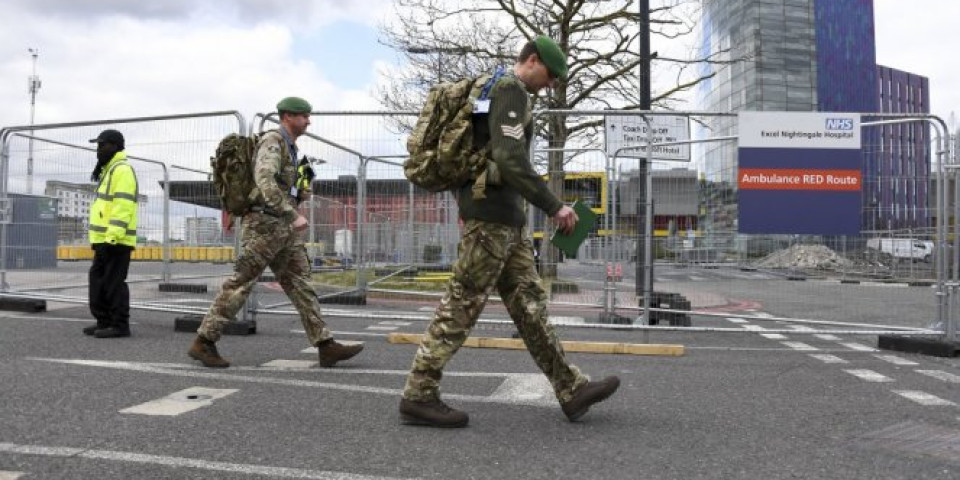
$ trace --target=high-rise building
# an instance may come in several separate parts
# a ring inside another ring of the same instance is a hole
[[[702,75],[712,77],[700,85],[698,93],[699,109],[714,111],[827,111],[873,113],[929,113],[928,81],[923,77],[876,65],[873,0],[704,0],[700,52],[718,61],[703,67]],[[863,151],[862,230],[929,227],[930,216],[927,212],[927,178],[930,167],[929,135],[927,125],[918,123],[904,126],[867,127],[862,131]],[[737,149],[733,143],[705,143],[696,159],[705,180],[736,189]],[[736,120],[728,116],[707,120],[702,136],[724,136],[737,134]],[[721,228],[731,228],[730,220],[737,217],[718,207],[717,212],[724,212],[724,220],[707,222]]]

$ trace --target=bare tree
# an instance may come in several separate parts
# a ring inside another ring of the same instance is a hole
[[[395,74],[393,83],[381,92],[382,101],[387,108],[398,110],[419,110],[428,87],[439,82],[477,76],[492,71],[498,65],[512,65],[520,45],[540,34],[552,37],[568,55],[569,81],[537,98],[537,108],[594,110],[599,109],[638,109],[640,104],[638,70],[641,61],[638,44],[640,13],[632,0],[396,0],[396,19],[382,27],[382,42],[403,54],[411,67]],[[661,78],[654,85],[667,85],[652,94],[651,103],[657,109],[673,109],[681,95],[714,74],[698,75],[698,67],[706,62],[729,61],[723,50],[708,57],[673,58],[660,54],[653,59],[653,74],[671,76],[667,83]],[[675,40],[694,33],[700,0],[654,0],[650,13],[650,37]],[[538,128],[537,137],[552,147],[563,147],[571,138],[580,138],[585,143],[597,143],[602,125],[602,119],[551,116]],[[561,152],[550,152],[547,156],[550,189],[561,192],[565,161],[571,158]],[[545,249],[541,273],[545,277],[554,277],[557,254],[554,249]]]

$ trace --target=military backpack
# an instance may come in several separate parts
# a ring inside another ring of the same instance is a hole
[[[413,184],[432,192],[437,192],[460,187],[470,181],[482,178],[490,155],[486,148],[476,149],[473,143],[473,122],[475,113],[486,113],[475,108],[487,101],[489,91],[503,73],[499,68],[495,74],[465,79],[455,82],[438,84],[431,88],[415,126],[407,142],[408,157],[404,164],[404,174]],[[483,198],[482,189],[475,189],[475,196]]]
[[[235,217],[239,217],[249,213],[254,206],[262,204],[259,189],[256,185],[254,177],[254,168],[257,145],[264,134],[257,134],[249,136],[234,133],[226,136],[219,143],[216,150],[215,156],[211,157],[211,164],[214,189],[218,196],[222,209]]]

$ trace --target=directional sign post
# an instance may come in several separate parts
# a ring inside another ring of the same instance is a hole
[[[636,116],[618,116],[605,118],[606,148],[607,154],[612,157],[623,147],[641,147],[620,153],[620,157],[645,158],[648,138],[648,128],[641,115]],[[671,116],[649,115],[649,119],[653,130],[651,139],[653,144],[668,142],[689,141],[689,122],[686,116]],[[689,145],[668,145],[653,147],[653,160],[690,161]]]

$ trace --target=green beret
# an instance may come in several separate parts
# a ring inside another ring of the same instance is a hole
[[[287,112],[300,114],[305,113],[312,113],[312,106],[305,100],[299,97],[286,97],[277,103],[277,112]]]
[[[544,63],[552,75],[561,80],[566,80],[568,72],[568,68],[566,60],[566,56],[554,40],[548,37],[542,35],[537,37],[534,41],[540,60]]]

